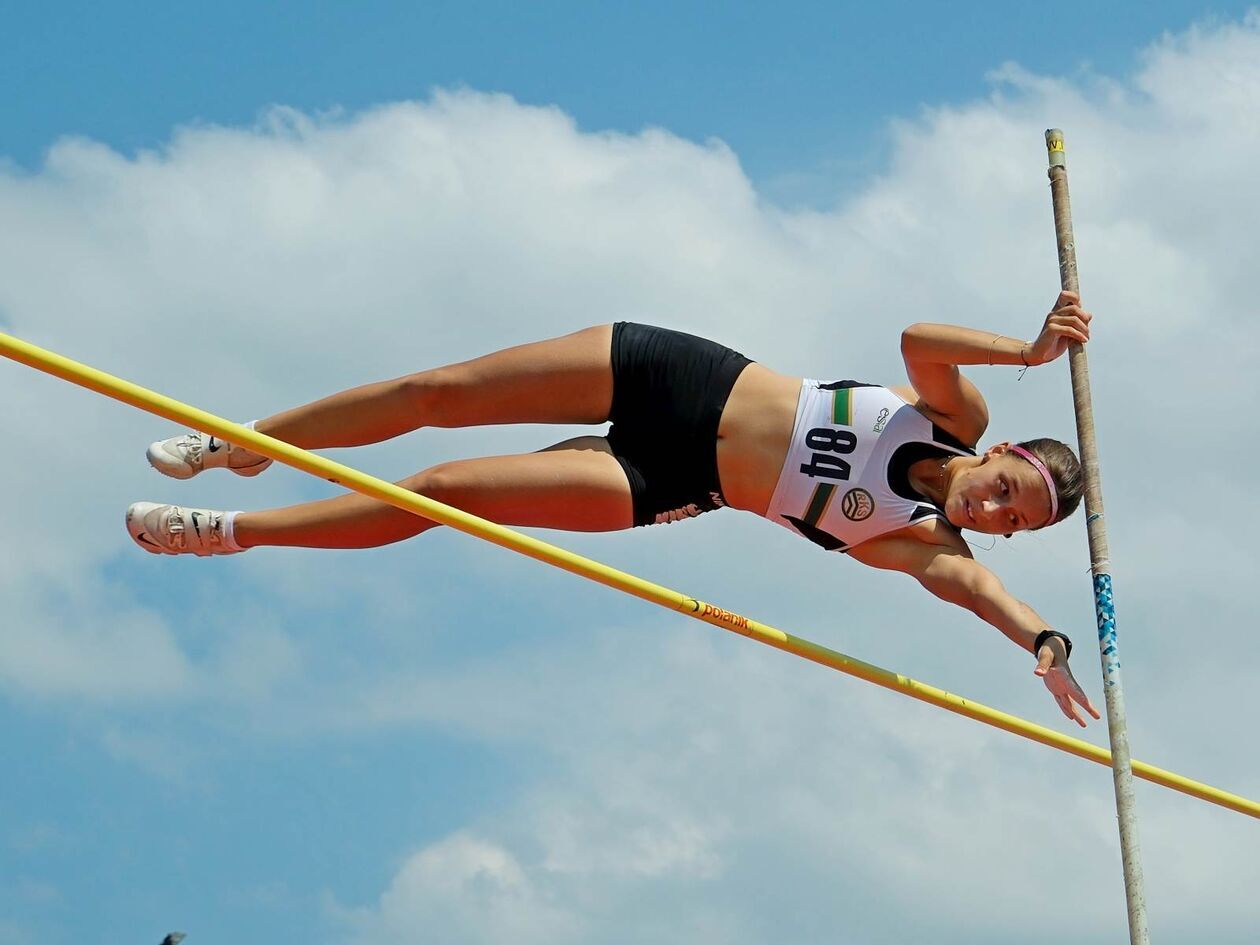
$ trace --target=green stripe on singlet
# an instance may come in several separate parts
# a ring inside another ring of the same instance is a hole
[[[833,391],[833,423],[846,426],[852,426],[852,388],[842,388]]]
[[[828,483],[817,484],[809,504],[802,518],[808,525],[816,525],[823,516],[835,491],[835,485]]]

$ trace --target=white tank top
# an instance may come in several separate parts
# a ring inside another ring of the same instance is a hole
[[[908,473],[911,464],[920,459],[949,455],[975,455],[974,451],[935,424],[887,388],[850,381],[827,383],[806,379],[802,382],[789,451],[765,516],[829,550],[846,551],[863,542],[930,517],[945,519],[944,513],[911,488]]]

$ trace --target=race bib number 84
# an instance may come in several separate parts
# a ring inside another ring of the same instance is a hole
[[[812,452],[809,463],[800,465],[800,471],[811,478],[821,477],[835,480],[846,481],[850,478],[851,465],[840,456],[851,454],[856,448],[857,436],[850,430],[820,427],[809,430],[805,438],[805,444]]]

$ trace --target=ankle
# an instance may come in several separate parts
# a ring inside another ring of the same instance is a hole
[[[246,514],[238,510],[226,512],[224,516],[222,531],[225,546],[235,550],[242,551],[255,546],[255,542],[250,540],[248,523],[243,526],[243,520],[247,518]]]
[[[255,465],[266,460],[267,458],[244,447],[236,444],[230,444],[229,449],[228,463],[231,468],[241,468]],[[241,425],[247,429],[256,432],[264,432],[257,429],[258,420],[252,420]]]

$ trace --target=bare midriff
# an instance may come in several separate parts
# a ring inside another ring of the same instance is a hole
[[[717,445],[717,465],[723,494],[729,506],[764,515],[774,491],[790,444],[801,383],[801,379],[779,374],[753,362],[743,370],[730,393],[720,420]]]

